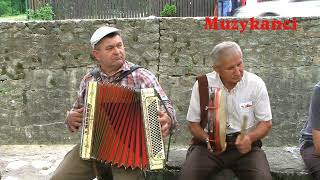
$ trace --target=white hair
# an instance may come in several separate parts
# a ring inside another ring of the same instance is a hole
[[[223,57],[230,56],[239,55],[242,59],[242,51],[240,47],[236,42],[229,41],[225,41],[216,45],[213,49],[210,54],[210,58],[211,58],[213,62],[213,66],[216,66]]]

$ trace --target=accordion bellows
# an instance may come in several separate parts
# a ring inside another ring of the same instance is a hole
[[[158,118],[157,112],[159,108],[159,99],[156,92],[153,88],[142,89],[138,91],[125,87],[109,83],[105,84],[101,84],[96,82],[89,82],[85,100],[85,108],[81,142],[80,157],[86,160],[92,159],[111,164],[119,167],[124,166],[125,168],[156,169],[162,169],[164,166],[165,154],[163,141],[161,131],[161,127]]]

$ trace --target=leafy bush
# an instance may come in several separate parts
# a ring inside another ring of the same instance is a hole
[[[10,15],[12,10],[11,7],[10,1],[8,0],[3,0],[1,1],[0,2],[0,16],[5,15]]]
[[[166,4],[163,9],[160,13],[160,16],[163,17],[171,17],[176,15],[176,6],[174,5]]]
[[[26,10],[26,0],[0,0],[0,16],[10,16],[14,15],[25,14]]]
[[[46,4],[46,5],[37,10],[30,10],[32,9],[27,10],[27,15],[29,19],[38,20],[52,20],[53,18],[54,13],[53,10],[52,6],[48,4]]]

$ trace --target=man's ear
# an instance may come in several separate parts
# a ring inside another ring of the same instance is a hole
[[[93,58],[99,62],[100,58],[98,51],[94,49],[95,50],[92,50],[91,54]]]

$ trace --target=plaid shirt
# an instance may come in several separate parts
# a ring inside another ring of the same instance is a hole
[[[154,88],[159,94],[169,112],[169,114],[168,114],[172,119],[172,127],[175,127],[177,123],[176,118],[175,111],[171,103],[171,102],[163,90],[160,85],[153,73],[143,68],[139,68],[127,76],[122,79],[119,83],[120,85],[125,86],[132,88],[138,89],[149,88]],[[80,84],[80,88],[76,101],[73,105],[72,109],[78,109],[84,106],[84,100],[86,92],[86,90],[88,82],[95,80],[95,78],[89,73],[87,73],[83,78]],[[124,72],[130,70],[130,67],[134,65],[133,63],[126,61],[120,69],[114,74],[110,76],[108,76],[99,69],[100,76],[102,80],[100,80],[104,83],[107,83],[112,81]]]

